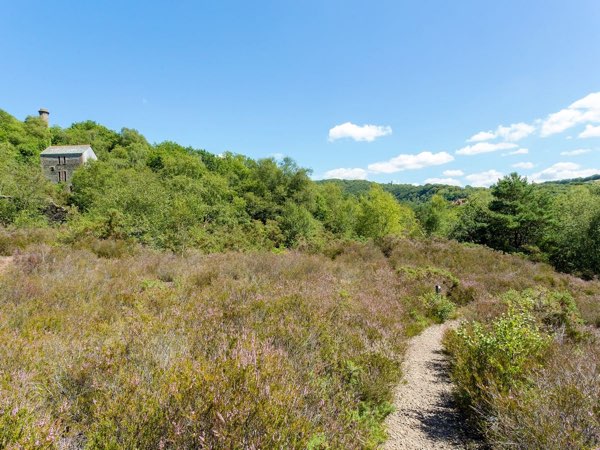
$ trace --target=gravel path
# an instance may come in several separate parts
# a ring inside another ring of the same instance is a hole
[[[444,324],[429,327],[418,336],[411,339],[403,362],[404,383],[398,386],[395,395],[394,405],[397,409],[386,420],[389,439],[381,448],[390,450],[403,449],[459,449],[476,448],[473,444],[468,443],[461,426],[460,417],[453,406],[451,393],[452,385],[448,377],[448,361],[442,350],[441,340],[446,329],[456,326],[458,322],[449,322]]]

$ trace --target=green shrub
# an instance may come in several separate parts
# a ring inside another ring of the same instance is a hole
[[[49,228],[34,228],[12,229],[8,229],[0,227],[0,255],[6,256],[11,255],[18,250],[22,250],[31,245],[45,243],[55,243],[57,236],[56,230]]]
[[[571,338],[578,339],[582,337],[582,320],[577,306],[574,299],[568,292],[554,291],[550,291],[546,289],[536,288],[538,289],[529,289],[522,292],[510,291],[502,297],[507,306],[524,312],[533,314],[540,323],[545,327],[548,332],[556,332],[564,329],[567,335]]]
[[[586,341],[582,341],[582,321],[574,299],[569,293],[538,288],[520,292],[510,291],[500,298],[505,312],[483,323],[475,321],[462,325],[458,330],[449,332],[445,338],[445,346],[452,358],[452,379],[455,384],[458,402],[494,446],[505,447],[507,442],[512,442],[511,447],[522,449],[594,448],[600,441],[600,410],[599,406],[600,380],[597,376],[599,355]]]
[[[442,323],[451,318],[456,318],[456,305],[446,297],[442,295],[434,293],[431,293],[424,296],[423,301],[425,302],[428,316],[438,323]]]
[[[475,409],[485,415],[490,409],[489,392],[496,391],[504,394],[526,382],[529,372],[540,365],[545,351],[549,344],[549,339],[540,330],[532,314],[510,308],[508,312],[495,320],[488,327],[476,321],[463,325],[456,331],[451,331],[445,346],[452,356],[452,379],[455,384],[459,403],[465,411]]]

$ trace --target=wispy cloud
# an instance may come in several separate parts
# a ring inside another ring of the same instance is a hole
[[[468,142],[479,142],[491,140],[496,138],[496,134],[494,132],[490,131],[481,131],[470,137],[467,141]]]
[[[542,137],[546,137],[563,132],[578,125],[586,125],[585,129],[577,136],[581,138],[595,138],[600,137],[600,92],[594,92],[574,102],[566,108],[554,113],[550,114],[544,119],[537,119],[531,123],[519,122],[506,126],[500,125],[495,130],[481,131],[470,137],[467,142],[472,144],[459,149],[455,154],[462,155],[473,155],[517,147],[515,143],[535,133]],[[505,153],[502,156],[525,154],[529,153],[527,149],[520,149]]]
[[[464,175],[464,173],[462,170],[458,169],[454,169],[452,170],[447,170],[443,171],[443,175],[445,176],[452,177],[460,177]]]
[[[502,173],[492,169],[487,171],[476,173],[471,174],[466,176],[465,178],[469,183],[471,185],[477,187],[488,187],[497,182],[503,175]]]
[[[334,179],[359,180],[364,180],[367,178],[368,172],[361,168],[339,168],[325,172],[324,176],[325,178]]]
[[[534,167],[536,165],[531,162],[520,162],[512,165],[513,168],[528,169],[530,169]]]
[[[535,126],[521,122],[507,126],[499,125],[495,131],[482,131],[474,135],[466,141],[469,142],[480,142],[492,140],[498,138],[511,142],[516,142],[532,134],[535,130]]]
[[[478,143],[471,145],[466,146],[456,151],[456,154],[461,155],[474,155],[484,153],[494,152],[500,150],[504,150],[518,147],[516,144],[507,142],[494,143],[486,142],[478,142]]]
[[[507,141],[514,142],[521,140],[530,135],[535,131],[535,127],[526,123],[520,122],[521,123],[516,123],[509,126],[499,126],[496,131],[496,135],[501,138]]]
[[[424,180],[424,184],[441,184],[457,186],[461,186],[463,184],[458,180],[450,177],[448,178],[437,178],[433,177],[435,178],[428,178]]]
[[[368,165],[367,169],[359,168],[338,168],[330,170],[324,173],[324,178],[353,179],[367,179],[369,174],[386,174],[395,173],[407,170],[414,170],[432,166],[440,165],[455,160],[453,156],[446,152],[433,153],[431,152],[422,152],[417,154],[401,154],[387,161],[373,163]]]
[[[349,122],[348,122],[335,126],[329,130],[329,140],[332,141],[345,138],[350,138],[356,141],[364,141],[371,142],[380,137],[392,134],[392,128],[389,126],[370,125],[368,124],[360,126]]]
[[[590,123],[600,123],[600,92],[592,93],[581,99],[571,104],[570,106],[555,113],[548,115],[546,119],[540,121],[541,125],[540,136],[545,137],[562,132],[579,124]],[[584,135],[588,129],[586,127],[586,131],[582,132],[579,137],[592,137]],[[593,130],[588,132],[593,134]],[[595,129],[592,126],[591,130]]]
[[[526,148],[521,148],[507,153],[503,153],[502,156],[523,155],[529,153],[529,150]]]
[[[564,151],[559,154],[562,156],[576,156],[584,154],[591,152],[591,149],[576,149],[574,150],[568,151]]]
[[[369,171],[376,173],[393,173],[407,170],[418,169],[431,166],[442,165],[454,160],[453,156],[446,152],[433,153],[428,151],[415,154],[401,154],[387,161],[370,164],[368,166]]]
[[[577,136],[580,138],[589,138],[600,137],[600,126],[593,126],[588,124],[584,130]]]
[[[600,169],[596,169],[592,168],[586,169],[580,165],[572,162],[559,162],[539,172],[535,173],[531,176],[531,179],[536,182],[550,181],[564,179],[586,177],[597,174],[600,174]]]

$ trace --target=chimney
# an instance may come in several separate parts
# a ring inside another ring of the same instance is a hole
[[[39,113],[39,117],[46,122],[47,125],[49,121],[49,112],[47,109],[41,108],[40,108],[38,112]]]

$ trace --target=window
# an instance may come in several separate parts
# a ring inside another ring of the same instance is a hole
[[[67,172],[65,171],[63,171],[63,181],[65,181],[66,183],[67,179]]]

